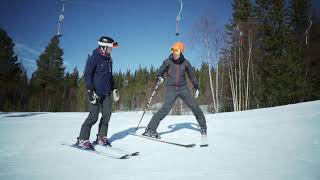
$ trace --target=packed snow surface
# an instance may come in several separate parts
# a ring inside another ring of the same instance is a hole
[[[239,112],[225,113],[206,115],[209,147],[205,148],[199,146],[201,138],[198,125],[193,115],[176,116],[167,116],[161,123],[158,130],[163,140],[187,144],[196,143],[198,147],[190,148],[185,148],[157,142],[129,135],[128,132],[136,132],[135,128],[143,112],[117,112],[112,114],[108,135],[114,146],[130,151],[139,151],[141,155],[124,160],[113,159],[62,145],[61,142],[75,143],[79,132],[80,128],[88,113],[31,113],[27,112],[13,113],[0,113],[0,180],[61,180],[65,179],[82,180],[193,180],[248,180],[252,179],[267,180],[320,180],[320,101],[314,101],[305,103]],[[143,119],[141,127],[136,133],[142,133],[153,114],[148,112]],[[91,141],[95,139],[98,123],[91,130]],[[105,151],[100,146],[96,148]]]

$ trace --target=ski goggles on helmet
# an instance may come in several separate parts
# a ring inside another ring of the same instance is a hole
[[[182,50],[178,49],[171,48],[171,53],[178,54],[182,53],[181,52],[181,51]]]
[[[114,42],[110,43],[102,42],[98,41],[98,45],[103,46],[114,48],[117,48],[119,46],[118,43],[119,42]]]

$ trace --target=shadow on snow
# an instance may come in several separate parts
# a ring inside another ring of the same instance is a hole
[[[9,115],[3,116],[4,117],[25,117],[38,115],[43,114],[47,114],[45,113],[21,113],[13,115],[11,115],[10,116],[10,113],[5,113],[8,114],[9,114]]]
[[[199,129],[199,125],[194,123],[180,123],[176,124],[173,124],[168,126],[168,127],[170,130],[162,132],[159,133],[159,135],[167,134],[176,132],[177,131],[184,129],[188,129],[196,131],[200,131]],[[109,138],[109,141],[112,142],[123,139],[131,133],[136,133],[137,129],[134,127],[132,127],[114,134]],[[139,129],[143,129],[147,127],[139,127]]]
[[[178,124],[173,124],[168,126],[168,129],[170,129],[169,131],[161,132],[159,132],[159,135],[167,134],[176,132],[177,131],[184,129],[188,129],[196,131],[199,131],[200,133],[199,126],[200,125],[193,123],[176,123]]]

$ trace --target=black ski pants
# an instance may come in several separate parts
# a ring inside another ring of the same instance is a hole
[[[161,109],[155,113],[148,125],[147,128],[155,131],[158,128],[160,121],[164,119],[164,118],[170,111],[175,101],[179,96],[184,102],[192,111],[195,116],[198,123],[201,129],[206,129],[206,122],[205,117],[202,111],[198,105],[195,98],[190,92],[187,86],[184,86],[177,89],[174,87],[167,86],[166,93],[165,102]]]
[[[99,137],[103,137],[107,136],[108,129],[108,125],[110,120],[112,108],[112,97],[113,96],[109,95],[107,96],[103,96],[98,98],[98,103],[94,104],[89,103],[89,114],[88,116],[82,125],[81,128],[80,132],[79,139],[84,140],[89,140],[91,128],[97,122],[100,110],[101,109],[102,116],[100,120],[98,132]]]

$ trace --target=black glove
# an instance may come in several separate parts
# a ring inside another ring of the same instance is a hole
[[[98,97],[95,92],[96,91],[88,90],[87,89],[87,93],[89,101],[91,104],[96,104],[97,102]]]

